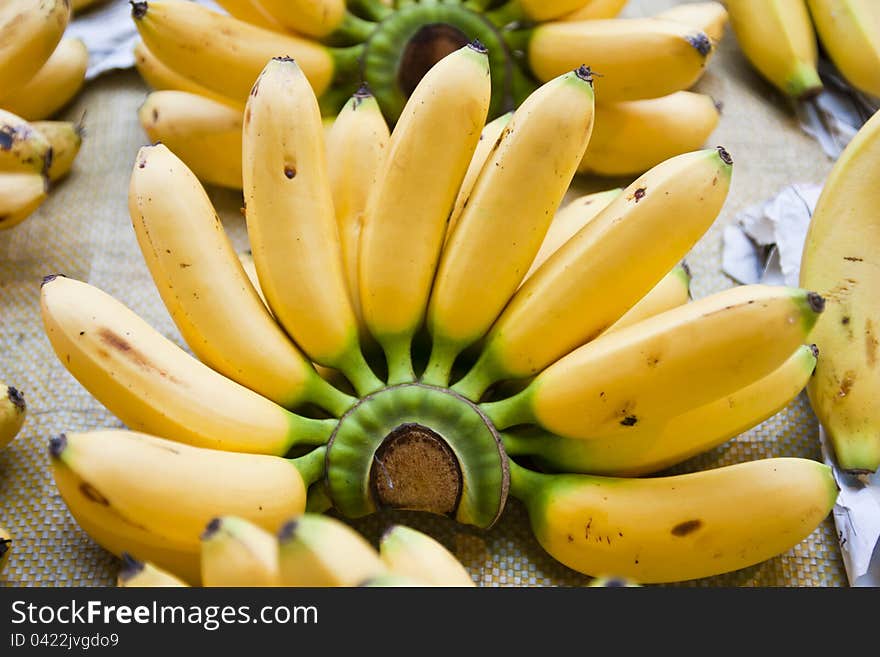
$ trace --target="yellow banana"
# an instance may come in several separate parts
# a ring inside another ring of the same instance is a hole
[[[69,0],[5,0],[0,6],[0,106],[4,106],[4,101],[14,96],[32,78],[49,58],[61,39],[69,21],[71,14]]]
[[[692,152],[672,158],[646,172],[546,261],[516,293],[492,329],[476,366],[453,388],[474,400],[491,384],[499,380],[530,377],[564,355],[602,333],[657,284],[683,257],[716,218],[728,194],[733,162],[723,148]],[[668,231],[669,221],[675,219],[676,231]]]
[[[347,102],[329,130],[326,143],[329,180],[340,238],[342,254],[349,291],[356,314],[360,316],[358,273],[358,256],[360,237],[366,211],[369,192],[376,184],[385,160],[390,135],[388,126],[374,97],[364,86]]]
[[[201,538],[201,580],[203,586],[218,587],[262,587],[277,586],[279,581],[278,543],[274,534],[267,531],[258,525],[243,519],[232,516],[223,516],[211,520]]]
[[[656,18],[679,22],[703,30],[713,43],[717,43],[722,39],[725,27],[728,21],[728,13],[722,3],[710,1],[704,2],[680,3],[667,10],[655,15]]]
[[[483,409],[498,428],[533,422],[553,433],[567,438],[590,439],[618,432],[625,438],[625,430],[643,423],[648,426],[661,424],[681,413],[730,394],[777,369],[803,343],[823,308],[822,298],[813,292],[779,286],[750,285],[733,288],[670,310],[626,328],[613,331],[580,348],[543,370],[525,390],[505,400],[484,404]]]
[[[267,12],[260,4],[258,0],[215,0],[217,4],[228,12],[231,16],[251,24],[277,31],[285,31],[283,26]]]
[[[70,4],[73,12],[81,12],[92,7],[107,1],[105,0],[71,0]]]
[[[854,472],[875,471],[880,465],[880,339],[880,228],[876,208],[880,198],[877,179],[880,174],[880,116],[878,112],[861,128],[832,168],[811,219],[800,269],[800,284],[812,286],[827,299],[828,307],[812,336],[821,351],[816,374],[807,387],[813,409],[828,433],[840,467]]]
[[[9,444],[21,430],[27,414],[27,407],[24,396],[20,391],[13,387],[0,383],[0,419],[0,449]]]
[[[719,445],[773,416],[786,406],[803,390],[815,369],[817,360],[812,346],[801,346],[779,367],[769,374],[724,397],[687,411],[658,426],[636,425],[605,437],[588,440],[565,439],[532,429],[510,432],[504,436],[505,447],[511,455],[530,455],[540,465],[556,471],[619,476],[637,476],[659,471]]]
[[[88,49],[81,39],[63,38],[41,69],[22,87],[12,96],[0,99],[0,106],[30,121],[34,121],[46,119],[56,114],[74,98],[83,86],[88,63]]]
[[[366,220],[362,230],[359,263],[360,296],[364,322],[386,353],[391,384],[414,379],[410,352],[412,340],[423,320],[450,213],[476,147],[488,113],[491,92],[487,51],[478,44],[470,44],[443,58],[426,73],[410,97],[392,133],[386,161],[370,200]]]
[[[711,41],[704,32],[676,22],[650,18],[633,18],[547,23],[537,26],[531,33],[525,46],[531,71],[543,82],[585,63],[598,75],[595,84],[597,99],[605,103],[662,96],[690,87],[702,74],[714,50]]]
[[[47,176],[52,183],[65,177],[70,172],[81,147],[84,131],[82,126],[71,122],[63,121],[33,121],[32,126],[42,134],[50,143],[52,150],[52,157]]]
[[[447,385],[453,363],[459,353],[484,335],[519,285],[540,247],[546,231],[568,188],[589,142],[593,124],[594,97],[589,69],[582,67],[541,86],[517,109],[489,156],[477,180],[440,259],[427,312],[427,324],[433,343],[431,357],[424,376],[425,383],[440,386]],[[503,252],[505,257],[487,258],[486,253]]]
[[[118,574],[117,581],[118,586],[124,588],[151,587],[185,587],[190,586],[174,575],[148,562],[139,561],[127,553],[122,553],[123,564]]]
[[[503,5],[501,9],[494,12],[497,16],[505,16],[506,21],[495,21],[501,23],[519,20],[534,23],[544,22],[565,16],[597,3],[586,0],[513,0]],[[623,2],[617,2],[622,6]]]
[[[274,59],[267,66],[255,84],[245,112],[243,147],[243,176],[248,234],[261,286],[274,315],[287,332],[314,362],[342,371],[362,394],[383,386],[364,359],[360,348],[358,325],[347,288],[326,160],[323,126],[316,98],[301,69],[291,59]]]
[[[346,13],[346,4],[344,0],[255,0],[255,4],[285,28],[294,32],[315,37],[325,37],[341,25]]]
[[[61,276],[45,278],[41,291],[42,312],[46,333],[57,355],[73,376],[129,428],[203,447],[257,453],[284,454],[295,444],[320,444],[326,441],[335,422],[302,418],[216,372],[192,357],[111,296],[88,284]]]
[[[11,228],[28,218],[44,201],[48,192],[49,180],[45,175],[38,173],[6,173],[0,172],[0,230]]]
[[[796,99],[808,98],[821,92],[823,86],[816,69],[818,56],[816,38],[805,0],[727,0],[726,5],[729,15],[730,23],[743,54],[761,75],[785,94]]]
[[[244,271],[267,310],[271,315],[271,311],[268,307],[268,303],[259,285],[259,281],[252,253],[249,251],[238,253],[239,260]]]
[[[442,544],[431,536],[402,525],[394,525],[383,534],[380,540],[379,551],[382,560],[393,575],[410,578],[430,585],[448,587],[474,587],[475,583],[468,572],[453,554]]]
[[[754,565],[786,551],[808,536],[827,517],[837,499],[838,489],[829,466],[806,459],[771,458],[676,476],[641,479],[623,479],[581,475],[550,475],[533,473],[511,462],[511,493],[525,501],[537,540],[553,557],[569,567],[589,575],[612,573],[639,583],[660,583],[687,580],[719,574]]]
[[[297,587],[352,587],[379,575],[386,574],[387,570],[377,551],[359,534],[345,523],[332,517],[313,513],[306,513],[284,524],[279,531],[279,558],[280,582],[282,586]]]
[[[710,96],[686,91],[679,91],[669,95],[655,98],[597,105],[594,132],[585,156],[579,168],[580,172],[611,176],[639,174],[676,155],[702,148],[717,126],[720,114],[716,103]]]
[[[0,109],[0,174],[8,172],[23,172],[45,174],[51,165],[52,157],[51,145],[44,135],[34,128],[32,124],[14,113]]]
[[[0,528],[0,574],[1,574],[9,558],[9,554],[11,550],[13,541],[12,542],[11,534],[1,527]]]
[[[686,304],[690,299],[690,272],[686,264],[682,263],[674,268],[641,299],[605,332],[611,332],[631,325],[670,309]]]
[[[579,21],[601,19],[610,19],[618,16],[626,4],[628,0],[589,0],[578,9],[558,19],[560,20],[577,22]]]
[[[824,47],[836,67],[846,80],[861,91],[880,98],[880,5],[874,0],[807,0],[813,24]]]
[[[76,520],[88,534],[104,548],[118,555],[127,552],[137,559],[150,562],[191,583],[199,582],[200,535],[210,520],[217,516],[234,515],[253,522],[270,531],[276,531],[287,519],[305,511],[306,485],[294,462],[276,457],[228,452],[198,448],[144,434],[120,430],[103,430],[83,433],[71,433],[52,439],[50,446],[51,467],[59,492]]]

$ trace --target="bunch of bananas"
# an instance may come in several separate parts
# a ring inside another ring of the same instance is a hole
[[[255,586],[320,587],[387,586],[421,586],[474,587],[474,581],[461,563],[440,542],[425,534],[403,525],[392,525],[381,537],[378,550],[346,524],[330,516],[306,512],[284,523],[276,535],[245,519],[232,516],[218,517],[210,521],[200,537],[200,581],[202,586],[225,587]],[[189,586],[187,582],[151,563],[140,561],[125,553],[117,584],[124,587]]]
[[[370,87],[386,120],[393,126],[418,81],[438,59],[476,38],[487,47],[492,65],[490,119],[515,109],[538,85],[586,62],[597,74],[596,129],[579,170],[605,175],[636,175],[677,154],[701,148],[718,123],[719,109],[710,97],[685,90],[700,78],[723,32],[727,13],[717,1],[679,7],[651,18],[616,19],[626,0],[512,0],[503,3],[484,0],[415,1],[345,0],[293,1],[269,0],[221,0],[228,16],[195,4],[166,0],[133,3],[133,16],[143,41],[136,46],[136,66],[147,83],[156,90],[140,110],[140,121],[151,140],[164,142],[206,183],[242,188],[240,139],[243,107],[253,81],[270,57],[284,55],[296,58],[316,92],[324,115],[333,118],[364,80]]]
[[[261,298],[242,267],[200,182],[184,163],[162,144],[142,148],[136,159],[128,192],[132,224],[158,291],[195,358],[144,322],[133,311],[92,285],[62,276],[47,276],[40,291],[45,331],[61,363],[129,429],[68,435],[50,445],[52,469],[61,495],[83,529],[114,554],[130,553],[192,583],[201,579],[199,534],[213,517],[235,515],[276,533],[292,516],[330,509],[351,519],[389,508],[429,511],[484,529],[495,524],[511,495],[526,504],[536,538],[553,557],[583,574],[620,576],[639,583],[686,580],[739,569],[786,551],[813,531],[833,506],[838,491],[828,466],[809,460],[779,457],[683,475],[640,478],[724,441],[775,413],[804,388],[817,359],[805,342],[824,305],[821,296],[798,288],[744,285],[688,303],[679,262],[714,221],[728,195],[733,159],[720,147],[678,155],[651,169],[627,188],[575,202],[563,228],[553,219],[590,141],[595,107],[591,73],[584,67],[556,76],[529,95],[503,126],[486,122],[491,105],[490,59],[485,48],[474,42],[441,59],[421,78],[390,134],[375,98],[359,92],[347,102],[326,139],[317,97],[302,68],[289,57],[270,60],[251,89],[243,121],[243,175],[247,225]],[[526,276],[551,232],[560,243]]]
[[[774,0],[766,2],[753,0],[726,0],[732,26],[742,51],[759,73],[786,95],[797,100],[807,99],[820,93],[824,87],[817,70],[818,51],[817,36],[829,57],[843,77],[855,88],[880,99],[880,4],[873,0]]]
[[[89,55],[82,40],[63,37],[71,12],[69,0],[9,0],[0,5],[0,131],[0,229],[13,227],[29,216],[44,202],[51,184],[68,173],[81,146],[82,130],[72,122],[46,121],[70,102],[83,86]]]

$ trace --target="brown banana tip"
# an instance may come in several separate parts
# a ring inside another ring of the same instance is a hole
[[[132,9],[132,17],[136,20],[142,19],[146,15],[148,8],[148,3],[145,1],[137,1],[131,0],[130,2]]]
[[[808,303],[810,307],[814,312],[818,314],[824,311],[825,305],[825,300],[822,296],[817,293],[813,292],[809,292],[806,297]]]
[[[221,518],[215,517],[209,521],[201,535],[201,540],[208,540],[216,534],[220,529],[222,525]]]
[[[56,274],[51,274],[43,277],[41,283],[41,288],[54,280],[59,277],[67,277],[63,274],[59,273],[54,273]]]
[[[7,396],[10,402],[17,408],[19,412],[24,412],[26,409],[25,399],[23,393],[14,387],[8,385],[7,392]]]
[[[119,577],[123,582],[132,579],[144,570],[145,564],[135,558],[127,552],[123,552],[121,556],[122,562],[122,567],[119,573]]]
[[[44,162],[43,175],[47,175],[52,164],[54,157],[54,150],[52,146],[47,149]]]
[[[584,81],[588,83],[592,86],[595,73],[594,74],[589,66],[581,65],[574,71],[577,77]]]
[[[292,57],[288,56],[276,56],[278,57],[273,57],[273,61],[283,62],[287,63],[288,62],[292,62],[296,61]]]
[[[685,37],[689,44],[694,47],[701,56],[706,57],[712,50],[712,44],[710,38],[703,32],[701,31]]]
[[[289,540],[295,536],[298,525],[298,520],[294,519],[283,524],[278,532],[278,540],[282,542]]]
[[[820,352],[818,346],[815,344],[810,344],[809,346],[814,358],[818,359],[819,358],[819,354]]]
[[[620,578],[608,578],[604,583],[604,587],[618,588],[619,587],[626,587],[627,585],[626,581]]]
[[[716,149],[722,161],[729,166],[733,166],[733,159],[729,153],[724,147],[719,145]]]
[[[468,44],[468,47],[480,54],[488,54],[488,49],[477,37]]]
[[[716,110],[719,114],[723,113],[724,106],[723,102],[714,98],[711,98],[714,106]]]
[[[61,456],[67,445],[67,439],[66,434],[63,433],[50,439],[49,446],[49,450],[50,456],[57,459]]]
[[[369,98],[373,96],[372,92],[370,90],[369,84],[365,81],[363,81],[360,86],[357,90],[353,95],[355,99],[361,100]]]
[[[692,279],[692,271],[690,267],[686,261],[682,260],[680,264],[680,265],[685,273],[685,274],[689,280]]]

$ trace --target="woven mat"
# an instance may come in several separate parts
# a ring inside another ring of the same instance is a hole
[[[56,188],[40,210],[17,228],[0,232],[0,379],[25,391],[29,415],[21,435],[0,454],[0,522],[16,539],[0,586],[106,586],[114,583],[119,561],[96,545],[74,522],[55,488],[48,467],[47,440],[60,432],[122,426],[60,364],[44,335],[39,312],[39,288],[42,275],[59,272],[94,284],[128,305],[166,336],[182,342],[157,293],[136,244],[127,211],[128,179],[138,147],[146,141],[135,114],[147,91],[135,72],[118,72],[92,82],[66,114],[76,120],[86,111],[87,134],[72,177]],[[687,257],[694,275],[693,292],[697,298],[733,285],[720,272],[722,227],[744,208],[774,194],[783,185],[794,181],[823,182],[831,165],[817,144],[799,130],[794,115],[774,91],[747,67],[729,31],[699,88],[724,103],[724,115],[711,143],[725,145],[735,160],[732,189],[726,207],[714,226]],[[513,499],[496,527],[487,533],[462,527],[444,519],[404,513],[382,514],[353,523],[373,542],[390,522],[402,521],[433,534],[455,552],[483,586],[583,585],[590,580],[552,560],[533,539],[523,506]],[[830,516],[813,534],[790,551],[759,565],[721,576],[686,582],[685,586],[846,586],[846,578]],[[803,396],[774,418],[723,446],[679,466],[676,471],[689,471],[766,457],[797,456],[820,460],[817,423]],[[223,190],[210,190],[236,248],[247,248],[238,194]],[[577,179],[571,194],[607,188],[630,181]],[[630,2],[627,15],[651,14],[674,2]]]

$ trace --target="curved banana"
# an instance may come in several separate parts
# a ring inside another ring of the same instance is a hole
[[[306,485],[294,463],[282,458],[198,448],[144,434],[120,430],[103,430],[83,433],[71,433],[52,439],[50,446],[51,469],[61,496],[80,526],[104,548],[118,555],[127,552],[137,559],[151,562],[191,583],[199,582],[200,535],[212,517],[234,515],[253,522],[270,531],[276,531],[288,518],[301,514],[305,509]]]
[[[23,118],[11,112],[0,109],[0,174],[10,172],[21,172],[45,174],[51,165],[53,155],[50,142],[30,123]]]
[[[539,249],[554,215],[564,197],[589,142],[593,124],[594,97],[589,69],[582,67],[541,86],[517,109],[486,161],[440,259],[427,311],[427,326],[432,338],[432,354],[423,378],[427,384],[446,386],[454,361],[461,351],[480,339],[490,327],[520,283]],[[485,258],[490,252],[503,252],[505,257]]]
[[[525,390],[508,399],[484,404],[482,408],[498,429],[532,422],[553,433],[568,438],[589,439],[620,432],[643,423],[648,426],[663,424],[677,415],[730,394],[775,370],[803,343],[821,313],[824,301],[816,293],[780,286],[744,285],[720,292],[605,335],[567,355],[540,373]]]
[[[800,268],[800,284],[812,286],[828,300],[827,310],[815,328],[812,338],[820,349],[820,359],[816,374],[807,387],[812,408],[828,433],[840,467],[853,472],[875,471],[880,465],[880,411],[877,402],[880,395],[880,230],[876,209],[880,194],[876,183],[880,170],[880,114],[875,114],[858,132],[834,165],[822,191],[810,223]]]
[[[285,28],[275,19],[260,5],[259,0],[215,0],[218,5],[224,9],[232,16],[248,23],[276,31],[285,31]]]
[[[685,262],[683,262],[674,268],[665,276],[640,300],[618,320],[607,329],[606,333],[626,327],[671,309],[684,305],[691,299],[690,290],[690,271]]]
[[[0,419],[0,449],[9,444],[20,431],[26,418],[27,408],[24,396],[20,391],[13,387],[0,383]]]
[[[711,41],[705,33],[680,23],[652,18],[631,18],[547,23],[536,26],[526,38],[529,66],[538,79],[546,81],[586,63],[598,75],[595,82],[596,96],[602,103],[663,96],[692,86],[702,74],[714,51]]]
[[[490,384],[503,379],[529,377],[606,330],[662,279],[683,257],[716,218],[728,194],[733,162],[723,148],[692,152],[669,159],[645,173],[555,253],[517,291],[486,338],[486,344],[475,367],[453,388],[471,399],[478,399]],[[669,221],[675,221],[676,231],[668,231]]]
[[[611,573],[641,583],[660,583],[688,580],[728,572],[756,564],[784,552],[808,536],[827,517],[837,499],[838,489],[829,466],[806,459],[771,458],[670,477],[621,479],[580,475],[548,475],[531,472],[511,462],[511,493],[526,502],[531,524],[539,543],[556,559],[573,569],[589,575]]]
[[[273,59],[266,67],[255,84],[245,112],[243,140],[243,178],[248,234],[262,290],[275,316],[287,332],[314,362],[342,371],[362,394],[382,387],[363,357],[360,346],[358,324],[347,289],[339,237],[326,163],[323,126],[316,98],[301,69],[291,59]]]
[[[8,531],[0,527],[0,574],[1,574],[9,558],[10,551],[11,551],[13,542],[11,536]]]
[[[713,43],[717,43],[722,39],[725,27],[728,21],[728,13],[724,5],[720,2],[709,1],[707,2],[698,2],[680,3],[656,15],[655,18],[679,22],[703,30]]]
[[[428,535],[403,525],[393,525],[382,535],[379,545],[380,557],[387,567],[391,574],[423,582],[427,585],[450,587],[475,587],[475,583],[469,573],[453,554],[440,542]]]
[[[107,1],[105,0],[70,0],[71,7],[73,12],[81,12],[92,7]]]
[[[816,68],[818,58],[816,37],[805,0],[767,0],[761,3],[750,0],[727,0],[726,4],[731,26],[741,49],[748,60],[761,75],[785,94],[796,99],[809,98],[821,92],[823,87]]]
[[[0,100],[0,106],[30,121],[42,120],[53,116],[70,103],[83,86],[88,65],[88,51],[84,42],[77,38],[62,38],[55,50],[40,70],[22,87],[12,96]]]
[[[364,322],[386,353],[391,385],[414,379],[410,350],[413,337],[420,328],[426,309],[450,214],[459,189],[477,146],[487,116],[491,93],[487,51],[478,44],[470,44],[448,55],[431,68],[416,87],[392,133],[386,161],[370,200],[366,220],[362,230],[359,263],[360,296]]]
[[[533,428],[504,434],[505,447],[511,455],[530,455],[540,465],[555,471],[618,476],[638,476],[662,470],[719,445],[768,419],[785,407],[803,390],[813,373],[817,362],[813,346],[800,346],[778,369],[728,395],[683,413],[658,426],[636,425],[605,437],[589,440],[564,439]]]
[[[325,37],[338,28],[342,23],[346,13],[346,4],[344,0],[254,0],[255,4],[285,28],[296,33],[317,37]]]
[[[281,455],[297,444],[323,444],[336,422],[305,419],[292,413],[202,364],[150,326],[128,308],[104,292],[88,284],[61,276],[45,278],[41,291],[42,314],[47,335],[58,357],[74,377],[129,428],[199,446],[226,450]]]
[[[860,90],[880,99],[880,5],[872,0],[807,0],[813,24],[824,47],[836,67],[848,82]]]
[[[674,156],[702,148],[717,126],[720,116],[718,106],[710,96],[686,91],[680,91],[658,98],[597,104],[593,135],[578,172],[612,176],[640,174]]]
[[[239,260],[244,271],[268,312],[272,314],[264,295],[259,285],[259,281],[252,253],[249,250],[244,252],[238,253]]]
[[[117,577],[117,585],[122,588],[154,587],[185,587],[190,586],[174,575],[148,562],[139,561],[127,553],[122,553],[121,557],[123,563]]]
[[[38,173],[6,173],[0,172],[0,230],[11,228],[28,218],[43,202],[46,198],[49,186],[49,180],[45,175]]]
[[[51,164],[48,170],[48,177],[51,183],[57,181],[68,175],[79,152],[82,142],[84,131],[83,126],[71,122],[63,121],[33,121],[32,126],[42,134],[50,143],[52,150]]]
[[[279,581],[279,552],[278,543],[274,534],[267,531],[262,527],[244,519],[228,515],[212,519],[201,536],[201,581],[203,586],[216,587],[262,587],[277,586]]]
[[[592,5],[605,5],[614,3],[579,0],[513,0],[503,4],[500,9],[489,12],[489,16],[493,18],[496,24],[507,24],[519,21],[530,23],[544,22],[569,15],[574,12],[585,11]],[[617,1],[621,6],[625,3]],[[593,11],[597,11],[594,6]]]
[[[49,58],[61,39],[69,21],[71,12],[69,0],[5,0],[0,6],[0,106],[5,106],[4,101],[13,97],[39,70]]]
[[[610,19],[618,16],[626,4],[628,0],[589,0],[577,10],[558,18],[559,20],[576,22],[588,20],[603,19]]]

